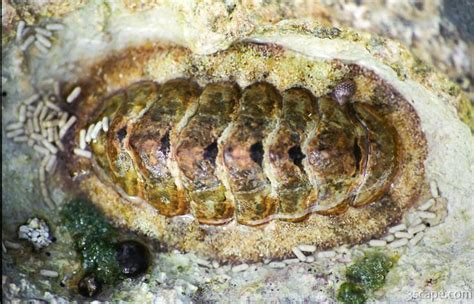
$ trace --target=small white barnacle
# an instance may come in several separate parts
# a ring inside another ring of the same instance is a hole
[[[36,249],[40,249],[49,246],[52,242],[52,238],[50,232],[49,227],[44,220],[37,218],[32,218],[28,220],[26,225],[19,226],[18,235],[20,239],[24,239],[30,242]]]

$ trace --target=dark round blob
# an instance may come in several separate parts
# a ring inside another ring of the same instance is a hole
[[[291,147],[288,151],[289,158],[293,161],[294,164],[300,168],[302,168],[302,160],[306,157],[302,152],[301,147],[298,145]]]
[[[95,276],[95,275],[91,274],[87,274],[79,281],[78,286],[78,291],[82,296],[91,298],[99,294],[102,288],[102,285]]]
[[[214,141],[214,142],[207,146],[204,151],[203,155],[204,159],[209,160],[210,160],[213,165],[215,165],[217,156],[218,154],[218,148],[217,141]]]
[[[262,167],[263,158],[264,156],[264,152],[262,142],[259,141],[251,146],[250,149],[250,153],[251,159],[261,167]]]
[[[164,155],[166,157],[167,157],[170,151],[170,133],[169,131],[162,137],[161,142],[160,150]]]
[[[127,277],[136,277],[145,273],[149,265],[149,255],[148,251],[146,247],[140,243],[132,240],[128,240],[120,243],[117,246],[116,258],[120,268],[122,274]]]
[[[333,96],[336,101],[341,105],[343,105],[347,103],[352,97],[355,94],[356,90],[356,85],[354,81],[350,80],[346,80],[341,82],[336,85],[333,91]]]
[[[117,131],[117,139],[118,137],[119,141],[121,141],[126,137],[127,133],[126,127],[125,127],[121,128],[121,129]]]

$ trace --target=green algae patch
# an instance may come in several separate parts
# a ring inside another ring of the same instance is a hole
[[[337,299],[341,302],[343,303],[360,304],[365,303],[367,299],[366,292],[360,285],[350,282],[345,282],[340,285],[337,295]]]
[[[383,286],[385,282],[385,278],[391,268],[394,264],[394,260],[385,255],[381,253],[372,253],[366,255],[360,259],[356,261],[353,265],[349,266],[346,272],[346,276],[349,281],[360,284],[366,289],[370,289],[375,290]]]
[[[337,293],[337,300],[343,303],[365,303],[369,293],[382,287],[385,283],[386,277],[391,268],[395,265],[396,259],[379,252],[370,252],[372,253],[367,253],[347,268],[346,273],[347,282],[342,283]]]
[[[81,254],[83,269],[85,273],[93,273],[102,282],[106,284],[115,284],[120,278],[120,269],[115,257],[116,252],[115,245],[115,240],[117,233],[115,229],[91,203],[82,199],[75,199],[65,205],[61,212],[62,219],[65,226],[73,239],[76,250]]]

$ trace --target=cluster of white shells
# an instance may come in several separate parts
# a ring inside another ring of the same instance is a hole
[[[48,225],[42,220],[37,218],[33,218],[28,221],[26,225],[19,226],[19,230],[18,235],[20,239],[24,239],[29,241],[35,248],[40,249],[48,246],[52,243],[51,237]]]

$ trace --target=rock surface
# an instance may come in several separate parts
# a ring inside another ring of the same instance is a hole
[[[225,48],[236,38],[246,37],[255,41],[278,43],[288,48],[316,58],[337,58],[369,67],[390,81],[404,96],[411,96],[427,137],[430,151],[426,162],[427,179],[436,181],[440,195],[447,199],[448,214],[444,222],[425,231],[425,236],[417,246],[386,251],[400,256],[400,260],[387,277],[387,285],[372,298],[378,301],[397,301],[420,300],[421,292],[455,292],[472,291],[474,284],[474,221],[471,215],[474,209],[474,141],[471,130],[458,118],[473,110],[466,103],[466,97],[458,92],[452,96],[448,93],[453,86],[440,74],[430,71],[427,78],[418,79],[410,67],[414,67],[405,48],[388,39],[383,47],[364,48],[363,43],[342,39],[337,41],[316,37],[308,40],[291,34],[289,28],[315,28],[313,21],[279,21],[284,18],[313,16],[335,20],[342,15],[326,13],[335,10],[341,12],[351,6],[360,15],[356,5],[342,6],[330,0],[326,5],[291,5],[282,4],[254,5],[251,12],[232,1],[214,1],[209,4],[172,4],[167,2],[157,9],[147,4],[138,5],[127,0],[125,7],[115,2],[105,5],[78,5],[82,9],[71,13],[69,9],[35,11],[42,17],[64,17],[65,30],[59,33],[48,55],[41,55],[34,49],[24,57],[13,42],[3,48],[2,83],[7,96],[3,96],[2,126],[7,126],[15,116],[16,104],[32,94],[33,86],[39,88],[47,78],[60,76],[64,81],[74,80],[87,67],[77,62],[88,62],[115,49],[149,39],[164,38],[182,43],[197,53],[210,53]],[[347,263],[367,249],[367,244],[351,248],[339,248],[336,254],[311,254],[315,262],[302,263],[286,261],[283,265],[258,263],[234,273],[230,265],[212,266],[212,261],[204,261],[191,254],[174,253],[155,255],[152,272],[138,282],[127,282],[112,294],[112,299],[142,302],[183,302],[211,300],[228,303],[230,298],[240,301],[288,301],[333,302],[335,291],[343,277]],[[51,247],[52,259],[22,250],[10,250],[2,256],[4,299],[40,299],[64,302],[71,296],[60,286],[60,280],[78,266],[70,262],[73,253],[69,252],[67,235]],[[55,214],[36,201],[41,194],[37,187],[35,162],[41,161],[28,147],[11,142],[2,136],[2,170],[4,239],[13,239],[16,227],[30,217],[41,215],[54,225],[59,224]],[[422,46],[432,63],[443,62],[440,68],[448,70],[455,57],[453,76],[473,68],[465,65],[468,47],[461,42],[456,45],[455,56],[441,39],[437,50]],[[54,280],[36,277],[34,273],[46,267],[60,270],[61,278]],[[51,192],[53,199],[59,203],[71,195],[58,189]],[[366,20],[365,27],[379,27],[376,21]],[[49,185],[58,185],[61,178],[53,176]],[[404,29],[417,26],[403,26],[393,36],[401,35]],[[371,36],[360,34],[361,41],[370,41]],[[386,68],[392,63],[399,63],[398,69]],[[28,19],[19,6],[17,14]],[[396,72],[407,75],[407,79],[400,79]],[[460,99],[468,110],[460,110]],[[450,303],[452,299],[444,299],[440,302]],[[418,7],[410,6],[410,11],[416,11]],[[39,8],[34,0],[30,6]],[[351,31],[343,31],[353,38]],[[396,21],[393,28],[402,24]]]

